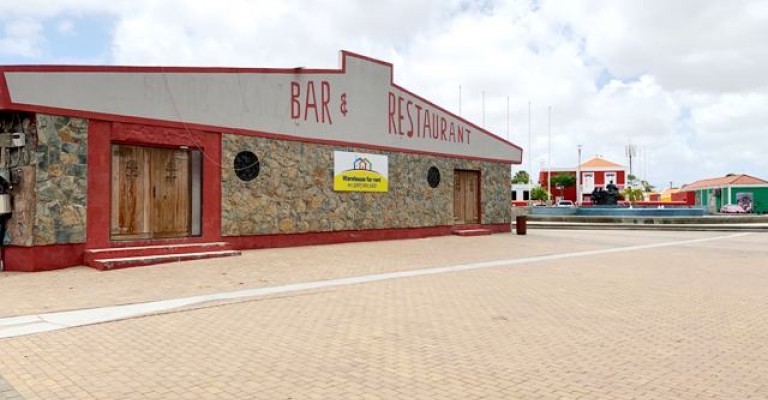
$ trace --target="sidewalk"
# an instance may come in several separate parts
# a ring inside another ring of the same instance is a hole
[[[477,237],[451,237],[251,251],[233,259],[205,260],[104,272],[81,268],[32,274],[0,273],[0,317],[130,303],[171,300],[192,296],[215,296],[217,300],[132,318],[0,340],[0,399],[26,400],[241,399],[540,399],[767,399],[768,351],[765,343],[768,271],[765,267],[767,235],[763,233],[632,231],[574,231],[533,229],[525,237],[506,234]],[[236,299],[217,297],[235,292],[250,295]]]

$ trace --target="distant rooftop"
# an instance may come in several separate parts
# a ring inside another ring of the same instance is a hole
[[[768,186],[768,181],[745,174],[735,174],[722,177],[712,178],[700,180],[683,186],[680,190],[685,191],[690,191],[698,189],[711,188],[738,185],[764,185]]]
[[[624,167],[623,165],[613,162],[601,157],[597,156],[582,163],[581,166],[582,169],[587,168],[616,168],[623,169]]]

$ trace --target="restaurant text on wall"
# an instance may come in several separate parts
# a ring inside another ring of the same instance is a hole
[[[435,108],[401,95],[390,92],[388,101],[389,107],[388,130],[389,134],[396,134],[412,138],[430,139],[454,143],[470,144],[470,138],[471,130],[461,122],[452,118],[446,118],[445,113],[438,112]]]

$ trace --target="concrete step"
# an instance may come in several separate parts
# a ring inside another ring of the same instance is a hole
[[[88,265],[96,259],[104,259],[121,258],[143,256],[164,255],[188,253],[211,252],[220,251],[233,250],[229,243],[225,242],[207,242],[203,243],[169,244],[128,247],[118,247],[94,249],[86,249],[84,257],[85,264]]]
[[[205,243],[167,244],[143,246],[93,249],[86,249],[84,257],[85,265],[102,270],[127,267],[147,265],[169,262],[227,256],[241,254],[234,250],[228,242],[207,242]]]
[[[242,252],[235,250],[225,250],[221,251],[193,252],[187,253],[171,254],[149,255],[133,256],[113,258],[100,258],[94,259],[85,265],[101,270],[110,270],[120,268],[143,266],[165,263],[183,261],[204,259],[233,256],[238,256]]]
[[[453,235],[462,236],[475,236],[492,235],[494,232],[488,229],[483,229],[477,228],[479,229],[457,229],[452,232]]]

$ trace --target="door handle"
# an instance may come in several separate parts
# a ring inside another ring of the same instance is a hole
[[[156,198],[156,186],[153,185],[152,188],[152,197],[155,198]]]

